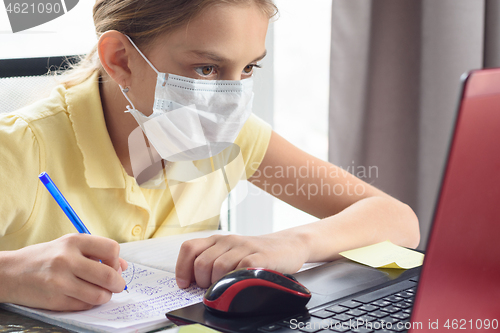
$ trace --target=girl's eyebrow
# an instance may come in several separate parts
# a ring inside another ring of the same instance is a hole
[[[215,62],[226,62],[230,61],[226,58],[216,53],[208,51],[207,51],[194,50],[190,52],[196,55],[196,56],[206,58],[211,60]],[[262,60],[267,54],[267,50],[265,50],[263,54],[251,62],[256,62]]]
[[[251,62],[257,62],[261,60],[266,57],[267,53],[267,50],[265,50],[263,54]]]

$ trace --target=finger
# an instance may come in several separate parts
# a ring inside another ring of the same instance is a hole
[[[114,293],[118,293],[123,291],[125,287],[125,282],[120,273],[111,267],[84,257],[80,257],[74,262],[72,269],[74,275],[80,279],[107,290]]]
[[[235,270],[242,259],[247,256],[251,254],[246,248],[240,247],[236,247],[227,252],[226,252],[221,255],[214,261],[212,270],[211,283],[215,283],[217,281],[229,272]]]
[[[62,309],[58,310],[61,311],[80,311],[92,309],[94,305],[87,303],[69,296],[66,296],[65,305]]]
[[[199,254],[200,254],[208,248],[214,245],[217,241],[217,237],[212,237],[189,240],[184,242],[181,247],[177,261],[175,270],[176,278],[177,283],[180,288],[187,288],[194,279],[194,263]]]
[[[54,311],[68,311],[66,312],[75,311],[79,311],[88,310],[94,307],[94,305],[90,304],[69,296],[63,295],[65,296],[61,296],[61,299],[55,302],[49,303],[45,303],[39,306],[38,307]]]
[[[120,266],[122,270],[122,272],[126,270],[128,268],[128,264],[127,261],[121,258],[119,258]]]
[[[84,256],[91,258],[97,258],[107,265],[117,270],[119,266],[119,253],[120,249],[119,245],[116,241],[103,237],[84,234],[71,234],[63,237],[63,239],[71,245],[76,246]]]
[[[226,253],[231,250],[230,245],[226,242],[218,242],[204,251],[195,259],[194,266],[194,274],[197,285],[203,288],[207,288],[211,285],[212,281],[212,274],[214,262],[222,255]]]
[[[69,288],[65,293],[65,295],[76,299],[88,304],[93,305],[99,305],[107,303],[112,297],[112,292],[106,289],[96,285],[80,279],[75,276],[71,279]]]
[[[259,253],[253,253],[241,259],[236,268],[237,269],[242,268],[246,268],[250,267],[255,268],[266,268],[276,270],[276,267],[270,267],[269,262],[265,256]]]

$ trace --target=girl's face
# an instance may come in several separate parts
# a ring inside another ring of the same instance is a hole
[[[250,77],[258,66],[258,62],[266,55],[265,42],[269,19],[262,10],[255,5],[215,5],[207,9],[191,21],[187,25],[172,32],[161,36],[147,49],[143,50],[145,55],[159,71],[197,79],[216,80],[240,80]],[[137,52],[130,67],[131,73],[131,90],[141,96],[145,105],[137,105],[139,110],[145,111],[152,109],[156,79],[156,74]]]

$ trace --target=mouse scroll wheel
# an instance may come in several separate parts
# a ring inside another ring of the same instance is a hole
[[[283,274],[284,276],[293,280],[296,282],[298,282],[298,281],[293,275],[289,274]]]

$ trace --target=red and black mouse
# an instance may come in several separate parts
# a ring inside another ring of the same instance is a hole
[[[311,297],[310,291],[295,279],[292,275],[284,274],[268,269],[256,268],[243,268],[228,273],[210,287],[207,291],[204,296],[203,302],[206,308],[213,313],[225,315],[260,315],[297,312],[304,309]]]

